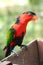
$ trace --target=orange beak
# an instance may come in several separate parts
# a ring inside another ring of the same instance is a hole
[[[32,20],[36,22],[38,19],[38,17],[37,16],[33,16]]]

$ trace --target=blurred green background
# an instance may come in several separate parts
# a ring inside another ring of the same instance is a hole
[[[16,22],[16,18],[25,11],[32,11],[36,13],[38,15],[39,19],[37,23],[36,23],[32,21],[28,24],[27,28],[27,32],[24,38],[23,43],[24,44],[26,44],[33,40],[39,38],[37,39],[43,38],[43,0],[0,0],[0,60],[4,58],[5,54],[5,50],[4,52],[3,49],[6,44],[6,35],[10,27]],[[17,48],[19,51],[19,47],[16,47],[15,49],[17,52]]]

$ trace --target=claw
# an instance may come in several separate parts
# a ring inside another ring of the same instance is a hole
[[[28,48],[28,46],[25,45],[24,48],[26,51]]]
[[[17,52],[14,50],[11,51],[17,56],[19,56]]]
[[[26,51],[28,48],[29,47],[25,45],[21,45],[21,49],[23,46]]]

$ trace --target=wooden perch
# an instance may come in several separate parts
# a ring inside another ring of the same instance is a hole
[[[11,65],[13,64],[9,61],[3,61],[5,62],[0,62],[0,65]]]
[[[33,41],[29,43],[28,43],[27,47],[28,45],[28,49],[26,51],[25,48],[23,48],[18,52],[19,56],[17,56],[13,54],[12,54],[9,56],[1,60],[2,61],[4,62],[6,60],[7,61],[11,61],[13,63],[11,64],[22,65],[43,65],[43,40],[35,40]]]

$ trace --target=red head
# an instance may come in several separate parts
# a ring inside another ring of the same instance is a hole
[[[31,12],[24,12],[20,17],[20,19],[19,19],[21,23],[26,22],[27,23],[32,20],[34,20],[34,21],[38,19],[38,18],[35,13]]]

